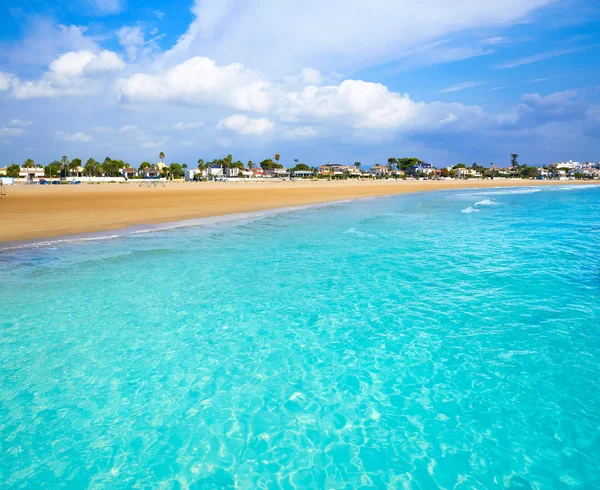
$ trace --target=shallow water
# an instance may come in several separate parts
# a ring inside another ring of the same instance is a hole
[[[129,235],[101,241],[65,242],[0,252],[2,312],[0,319],[0,480],[6,488],[230,488],[596,488],[600,480],[600,188],[559,188],[440,192],[367,200],[201,226]]]

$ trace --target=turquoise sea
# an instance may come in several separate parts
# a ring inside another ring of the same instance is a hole
[[[83,241],[67,241],[0,251],[0,488],[158,488],[171,489],[246,488],[305,488],[512,489],[600,488],[600,188],[557,187],[441,192],[356,201],[228,221]]]

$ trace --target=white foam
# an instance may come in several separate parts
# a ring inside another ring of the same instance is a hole
[[[486,199],[479,201],[474,204],[476,206],[490,206],[497,205],[498,203],[490,199]]]
[[[479,210],[469,206],[461,211],[461,212],[465,214],[469,214],[479,212]]]

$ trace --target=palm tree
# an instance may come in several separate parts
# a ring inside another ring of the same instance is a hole
[[[252,161],[248,161],[247,166],[248,170],[252,170],[254,167],[254,163]]]
[[[274,157],[277,163],[279,162],[280,156],[277,152]]]
[[[159,154],[159,158],[162,164],[164,164],[165,153],[162,150]]]
[[[23,166],[27,168],[33,168],[35,167],[35,163],[33,159],[29,158],[24,162]]]
[[[361,162],[357,161],[355,162],[354,163],[354,167],[357,167],[355,168],[360,169],[361,165]]]
[[[68,157],[65,155],[63,155],[61,159],[62,168],[61,171],[61,181],[64,173],[64,177],[67,177],[68,175],[68,171],[67,167],[69,163]]]

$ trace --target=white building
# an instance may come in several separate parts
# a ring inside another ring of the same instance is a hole
[[[387,167],[379,165],[376,165],[368,169],[368,173],[376,177],[382,177],[387,176],[390,172],[390,171]]]
[[[222,167],[220,165],[212,164],[207,167],[207,175],[210,177],[220,177],[224,176],[224,172]]]
[[[230,178],[234,178],[239,176],[239,171],[241,170],[237,167],[229,167],[225,168],[225,173],[226,177]]]
[[[19,178],[24,178],[30,181],[41,178],[45,176],[44,168],[38,167],[21,167],[19,171]]]
[[[476,178],[481,177],[481,173],[473,169],[467,168],[457,168],[453,170],[457,171],[456,172],[456,177],[460,179],[467,178]]]

